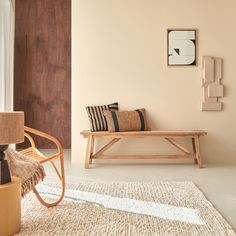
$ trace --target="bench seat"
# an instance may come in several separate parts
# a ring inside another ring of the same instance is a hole
[[[124,159],[122,160],[131,159],[190,159],[192,156],[196,164],[198,164],[199,168],[203,168],[202,159],[200,153],[200,137],[205,136],[207,133],[201,130],[181,131],[162,130],[144,131],[119,132],[111,132],[105,131],[93,132],[85,130],[80,133],[83,137],[88,139],[87,144],[87,148],[85,160],[85,168],[89,168],[89,165],[92,164],[92,159]],[[183,153],[184,154],[159,155],[107,155],[103,153],[107,150],[121,139],[140,138],[144,138],[146,137],[158,137],[163,138]],[[112,138],[110,142],[109,142],[94,154],[94,143],[95,139],[103,138],[108,137]],[[192,151],[190,151],[182,145],[177,142],[174,138],[178,138],[190,138],[192,142]]]

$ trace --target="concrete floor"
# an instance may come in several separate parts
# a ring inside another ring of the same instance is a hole
[[[109,163],[93,164],[90,169],[84,169],[83,164],[72,164],[70,161],[70,152],[65,150],[65,167],[67,182],[92,181],[100,182],[129,181],[156,182],[154,181],[190,181],[194,182],[207,198],[223,216],[232,226],[236,230],[236,166],[223,166],[209,165],[202,169],[198,169],[196,165],[186,164],[160,164],[156,163],[148,164],[142,163],[136,164],[132,163],[126,164]]]

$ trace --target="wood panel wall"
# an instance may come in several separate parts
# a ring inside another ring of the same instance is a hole
[[[48,133],[58,138],[61,142],[64,148],[71,148],[71,0],[16,0],[15,8],[16,12],[15,23],[15,57],[14,80],[14,109],[24,111],[25,113],[25,121],[26,125]],[[42,140],[36,140],[40,148],[51,148],[55,147]]]

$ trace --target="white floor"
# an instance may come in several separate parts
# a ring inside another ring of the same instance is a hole
[[[197,168],[197,166],[188,164],[187,165],[181,164],[144,164],[146,163],[138,164],[110,164],[112,163],[104,164],[93,164],[90,169],[84,169],[83,164],[72,164],[70,161],[70,151],[65,151],[65,166],[67,182],[92,181],[103,182],[122,181],[140,181],[144,182],[167,181],[190,181],[194,182],[207,198],[232,226],[236,230],[236,166],[219,166],[209,165],[202,169]]]

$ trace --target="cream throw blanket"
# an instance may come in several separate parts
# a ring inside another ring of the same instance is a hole
[[[21,192],[22,197],[32,190],[33,190],[34,186],[44,179],[45,175],[44,167],[37,161],[18,152],[10,148],[8,148],[5,152],[5,158],[8,162],[11,175],[19,177],[22,181]]]

